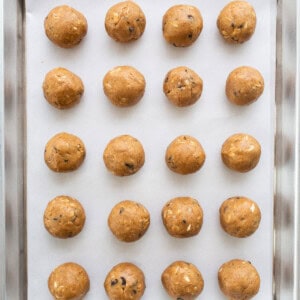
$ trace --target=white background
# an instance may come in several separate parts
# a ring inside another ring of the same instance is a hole
[[[46,1],[27,0],[26,4],[27,54],[27,130],[28,154],[27,158],[28,260],[28,299],[52,299],[47,287],[48,276],[57,265],[70,261],[79,263],[87,270],[91,281],[91,288],[85,299],[107,299],[103,286],[105,276],[115,264],[125,261],[133,262],[144,271],[147,286],[143,299],[169,299],[160,282],[161,273],[174,260],[185,260],[196,265],[204,276],[205,286],[199,299],[224,299],[218,287],[217,272],[220,265],[230,259],[239,258],[251,261],[261,275],[261,289],[255,299],[265,300],[271,299],[272,285],[273,189],[274,84],[275,56],[275,0],[263,1],[251,0],[257,14],[257,24],[256,31],[251,40],[241,45],[227,45],[219,35],[216,25],[216,20],[220,10],[228,1],[220,0],[179,2],[175,1],[137,1],[146,15],[147,23],[145,32],[141,39],[128,45],[116,43],[107,36],[104,27],[104,20],[107,9],[117,1],[84,0]],[[86,15],[89,26],[87,35],[80,45],[72,49],[62,49],[52,44],[44,34],[43,21],[51,8],[67,3]],[[50,236],[43,226],[43,213],[48,202],[56,196],[64,194],[79,199],[86,211],[86,223],[82,232],[75,238],[62,240]],[[205,27],[195,44],[187,48],[176,48],[164,42],[161,29],[162,16],[170,6],[183,3],[195,5],[201,10]],[[191,196],[198,199],[204,211],[204,224],[198,236],[187,239],[176,239],[168,236],[162,224],[160,214],[165,202],[176,196]],[[136,106],[123,109],[115,107],[105,98],[102,88],[102,80],[106,72],[117,65],[132,65],[144,74],[147,83],[145,96]],[[262,210],[262,223],[254,235],[245,239],[233,238],[223,232],[219,224],[218,208],[226,198],[237,195],[246,196],[256,201]],[[107,216],[115,204],[124,199],[139,201],[151,212],[151,224],[149,230],[141,240],[130,244],[118,242],[107,227]],[[105,168],[102,158],[103,151],[109,140],[120,134],[131,134],[142,142],[146,155],[145,165],[136,175],[122,178],[113,176]],[[45,75],[49,70],[58,66],[67,68],[81,77],[85,85],[84,95],[80,104],[70,110],[60,111],[50,106],[44,99],[41,86]],[[87,155],[83,165],[75,172],[64,174],[53,173],[44,163],[43,155],[45,144],[55,134],[63,131],[78,135],[86,145]],[[203,95],[195,105],[187,108],[176,108],[167,101],[162,90],[163,79],[170,69],[181,65],[188,66],[198,73],[204,82]],[[234,173],[223,166],[220,156],[221,146],[227,137],[238,132],[250,133],[262,144],[262,154],[260,162],[254,170],[245,174]],[[188,134],[197,138],[206,151],[206,162],[198,173],[184,176],[173,173],[165,166],[164,157],[166,146],[179,134]],[[265,80],[265,91],[257,102],[247,107],[236,107],[226,100],[224,89],[227,76],[231,70],[242,65],[249,65],[260,70]]]

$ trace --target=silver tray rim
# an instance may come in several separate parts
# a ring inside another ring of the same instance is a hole
[[[1,51],[0,64],[0,196],[0,299],[27,299],[26,214],[26,178],[25,173],[26,165],[25,161],[26,153],[26,110],[25,103],[26,85],[25,70],[26,66],[24,57],[25,49],[25,0],[0,0],[0,47]],[[275,93],[276,111],[275,152],[274,171],[274,225],[273,262],[273,299],[300,299],[299,266],[300,237],[299,218],[300,209],[299,200],[299,172],[300,168],[299,153],[300,108],[299,101],[299,73],[300,67],[298,50],[300,50],[300,0],[277,0],[276,42],[276,89]]]

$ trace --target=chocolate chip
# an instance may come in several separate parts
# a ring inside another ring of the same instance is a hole
[[[181,221],[185,224],[186,224],[186,220],[184,219]]]
[[[124,277],[120,277],[122,282],[121,284],[124,285],[126,285],[126,279]]]
[[[135,294],[137,294],[137,290],[136,292],[135,288],[132,292]]]
[[[115,280],[111,280],[111,286],[113,286],[117,284],[118,283],[118,279],[113,279]]]
[[[194,34],[189,34],[188,37],[190,39],[192,39],[193,35]]]
[[[129,27],[129,31],[130,33],[134,32],[134,27]]]
[[[134,164],[129,163],[125,163],[125,166],[130,169],[133,170],[134,168]]]
[[[119,211],[119,214],[122,214],[123,213],[125,209],[122,207],[121,207]]]
[[[186,16],[188,17],[188,18],[192,20],[195,18],[190,14]]]
[[[244,24],[242,24],[237,27],[240,29],[242,29],[244,26]]]
[[[64,162],[67,163],[70,161],[68,159],[64,159]]]

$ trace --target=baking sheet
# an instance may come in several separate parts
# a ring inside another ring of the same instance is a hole
[[[255,34],[249,42],[236,46],[225,44],[220,37],[215,24],[219,12],[227,2],[218,0],[206,2],[190,1],[185,3],[196,5],[201,11],[204,21],[204,28],[197,42],[189,48],[175,48],[165,43],[161,31],[162,16],[169,7],[180,2],[168,1],[137,1],[146,15],[147,25],[143,37],[137,42],[127,45],[121,45],[111,40],[106,34],[103,23],[106,12],[116,1],[49,1],[41,3],[31,0],[26,2],[27,80],[27,149],[28,299],[51,299],[47,286],[47,279],[53,268],[62,263],[72,261],[79,263],[87,270],[91,280],[91,288],[85,299],[106,299],[103,283],[106,275],[113,265],[123,261],[130,261],[138,265],[145,273],[147,286],[143,299],[169,299],[160,282],[160,274],[173,260],[185,260],[193,263],[200,269],[206,285],[199,299],[223,299],[217,283],[217,270],[222,263],[233,258],[249,259],[261,274],[261,289],[256,299],[272,299],[273,200],[273,160],[274,110],[275,36],[276,1],[251,1],[256,10],[258,23]],[[68,4],[81,11],[87,18],[89,25],[88,35],[79,46],[73,49],[61,49],[50,43],[43,33],[43,21],[50,9],[60,4]],[[83,230],[77,237],[66,240],[58,240],[49,235],[43,225],[43,213],[48,201],[60,194],[70,195],[80,200],[86,211],[87,220]],[[196,197],[204,210],[204,223],[200,234],[194,238],[180,240],[168,236],[161,222],[160,213],[165,202],[174,197],[183,195]],[[107,71],[117,65],[132,65],[144,74],[147,84],[145,96],[136,107],[122,109],[113,107],[102,92],[102,79]],[[262,214],[261,226],[254,235],[246,239],[235,239],[224,233],[219,225],[218,210],[223,200],[235,195],[243,195],[251,198],[259,204]],[[135,243],[125,244],[116,240],[107,227],[107,216],[114,205],[125,198],[139,201],[147,207],[151,215],[151,225],[145,236]],[[103,150],[110,139],[121,134],[131,134],[140,140],[145,148],[146,160],[144,167],[135,175],[123,178],[114,177],[105,168],[102,158]],[[66,111],[59,111],[52,107],[44,100],[41,87],[45,74],[51,69],[59,66],[67,68],[81,77],[85,85],[85,92],[80,105]],[[77,171],[66,174],[53,173],[45,165],[43,159],[44,146],[50,137],[63,130],[77,135],[85,142],[87,150],[85,162]],[[184,64],[196,71],[203,78],[204,88],[200,101],[191,108],[175,108],[166,100],[162,90],[162,83],[167,70]],[[225,168],[220,159],[221,145],[228,136],[237,132],[244,132],[255,136],[262,145],[262,156],[259,164],[251,173],[237,174]],[[205,149],[207,158],[204,166],[197,174],[181,176],[170,172],[164,162],[164,155],[167,145],[179,134],[188,134],[197,138]],[[229,72],[240,65],[250,65],[260,70],[265,80],[265,90],[259,101],[247,107],[235,107],[226,100],[224,92],[225,81]]]

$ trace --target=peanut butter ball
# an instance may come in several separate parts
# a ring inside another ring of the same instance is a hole
[[[137,202],[129,200],[125,200],[120,202],[114,206],[109,215],[108,221],[108,225],[113,234],[120,240],[126,242],[131,242],[136,241],[144,235],[148,228],[150,224],[150,215],[147,209],[141,204]]]
[[[56,7],[51,10],[45,19],[44,24],[45,32],[47,36],[52,42],[60,47],[65,48],[71,48],[75,46],[80,43],[87,33],[88,26],[87,21],[83,14],[71,7],[66,5],[62,5]]]
[[[198,234],[202,226],[203,220],[203,211],[200,205],[197,200],[190,197],[178,197],[172,199],[166,203],[162,210],[162,217],[163,223],[166,229],[171,236],[180,238],[184,238],[194,236]]]
[[[48,232],[55,237],[62,238],[68,238],[73,237],[80,233],[84,225],[86,217],[84,209],[79,201],[71,197],[62,195],[56,197],[48,203],[44,213],[44,225]]]
[[[113,39],[118,42],[125,43],[131,42],[140,38],[144,32],[146,24],[146,19],[144,14],[141,8],[137,4],[132,1],[126,1],[115,4],[108,11],[105,18],[105,28],[108,35]]]
[[[231,169],[242,173],[247,172],[255,168],[258,163],[260,159],[261,151],[261,147],[259,143],[255,138],[248,134],[239,133],[231,136],[226,140],[222,146],[221,155],[223,161],[226,166]]]
[[[245,42],[249,40],[252,36],[255,30],[256,26],[256,14],[254,9],[248,2],[244,1],[231,1],[222,9],[218,17],[217,22],[217,26],[221,35],[227,42],[236,44]]]
[[[203,82],[197,73],[190,69],[184,66],[180,66],[169,71],[165,77],[163,86],[163,90],[166,96],[170,102],[176,106],[181,107],[189,106],[195,103],[200,97],[202,93],[203,86]]]
[[[205,159],[205,153],[200,143],[194,137],[186,135],[181,135],[176,138],[171,142],[167,148],[165,155],[165,160],[167,165],[169,169],[176,173],[184,175],[194,173],[200,169],[204,163]]]
[[[218,278],[219,286],[221,290],[226,297],[231,300],[247,300],[252,298],[259,292],[260,284],[260,277],[257,271],[253,265],[248,261],[243,260],[239,259],[234,259],[223,264],[219,269],[218,274]]]
[[[144,274],[140,268],[133,264],[128,262],[124,262],[117,265],[112,268],[106,277],[104,284],[104,287],[107,295],[110,300],[137,300],[141,299],[144,293],[146,287]]]
[[[248,105],[256,101],[260,97],[263,92],[264,88],[264,80],[262,76],[259,71],[251,67],[243,66],[235,69],[228,75],[226,82],[226,95],[229,101],[237,105]]]
[[[203,26],[203,21],[202,16],[198,8],[194,6],[188,5],[174,5],[166,11],[163,17],[163,23],[162,25],[163,35],[166,41],[176,47],[186,47],[192,45],[196,41],[200,34],[202,30]]]
[[[112,173],[117,176],[127,176],[135,174],[144,165],[145,159],[145,155],[143,147],[141,143],[135,138],[129,135],[121,135],[111,140],[106,147],[103,154],[103,158],[106,168]]]
[[[136,69],[130,66],[118,66],[109,71],[105,76],[103,80],[103,88],[105,94],[111,102],[113,104],[119,107],[127,107],[132,106],[139,102],[143,96],[145,91],[146,82],[144,76]]]
[[[86,154],[85,147],[81,139],[73,134],[63,132],[57,134],[50,139],[46,145],[44,154],[44,158],[45,162],[50,169],[56,172],[68,172],[73,171],[79,168],[83,162]]]
[[[89,290],[90,286],[90,282],[89,277],[87,273],[83,267],[73,262],[69,262],[61,265],[54,269],[50,275],[48,281],[48,286],[49,290],[53,297],[57,300],[82,300]]]
[[[220,216],[220,223],[225,232],[235,237],[242,238],[247,237],[251,235],[256,231],[259,226],[261,218],[261,213],[259,208],[257,204],[252,200],[248,198],[244,197],[240,197],[236,196],[228,199],[223,202],[219,210]]]
[[[184,261],[175,261],[164,270],[161,277],[162,283],[165,289],[169,295],[172,299],[192,300],[197,298],[201,293],[204,287],[204,283],[202,275],[195,265]]]
[[[68,70],[64,68],[59,67],[52,70],[47,73],[44,80],[43,84],[43,88],[44,96],[48,103],[55,107],[59,109],[64,109],[71,108],[79,102],[84,91],[84,86],[82,80],[75,74]]]

